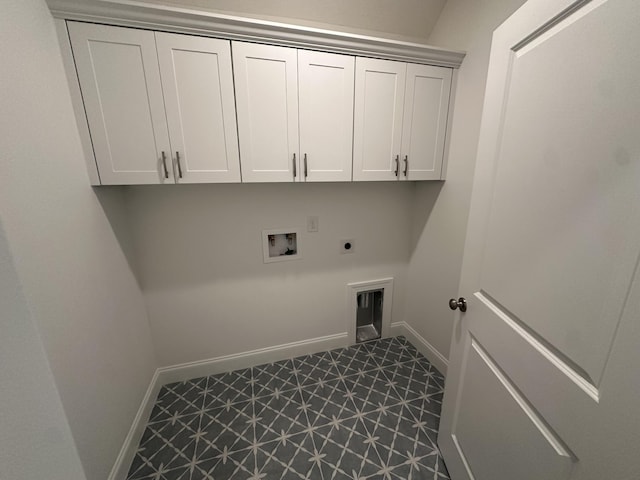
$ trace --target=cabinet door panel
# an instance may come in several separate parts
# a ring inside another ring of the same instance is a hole
[[[157,32],[156,39],[173,160],[177,183],[240,182],[240,174],[232,71],[231,64],[230,41]],[[180,169],[176,168],[179,154]]]
[[[232,42],[234,70],[242,176],[244,182],[289,182],[294,180],[294,153],[296,157],[296,178],[300,178],[298,142],[298,100],[297,77],[297,54],[295,49],[238,42]]]
[[[400,154],[406,68],[406,64],[398,62],[360,58],[356,58],[354,141],[354,180],[396,180],[396,159]]]
[[[302,175],[306,181],[351,181],[352,172],[353,110],[354,86],[354,57],[349,56],[299,50],[298,55],[300,151],[303,159],[307,157],[307,165],[302,164]]]
[[[69,22],[69,31],[80,84],[95,155],[102,184],[128,184],[173,183],[168,136],[153,32],[124,28]],[[166,155],[167,175],[166,179],[162,161],[162,151]]]
[[[412,64],[408,64],[406,84],[402,144],[402,179],[413,180],[440,180],[444,151],[445,135],[447,122],[448,106],[452,74],[451,69],[447,68]],[[409,167],[405,170],[405,157]]]

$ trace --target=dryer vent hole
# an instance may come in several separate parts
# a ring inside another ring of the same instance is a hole
[[[383,306],[384,294],[384,289],[371,290],[357,293],[356,336],[356,342],[359,343],[381,338],[382,332]]]

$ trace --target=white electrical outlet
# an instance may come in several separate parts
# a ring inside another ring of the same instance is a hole
[[[343,254],[354,253],[355,249],[355,241],[352,239],[345,239],[340,241],[340,253]]]
[[[308,216],[307,219],[307,231],[310,232],[318,232],[319,228],[319,217],[317,216]]]

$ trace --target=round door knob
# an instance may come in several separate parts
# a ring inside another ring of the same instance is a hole
[[[451,310],[461,309],[459,310],[462,312],[466,312],[467,308],[467,302],[465,298],[464,297],[460,297],[457,301],[455,298],[450,299],[449,302],[449,306]]]

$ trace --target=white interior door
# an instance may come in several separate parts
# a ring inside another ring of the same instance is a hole
[[[356,58],[355,84],[353,181],[375,180],[398,180],[399,170],[406,71],[406,63],[365,58]]]
[[[401,156],[401,170],[400,179],[409,180],[440,180],[444,154],[445,139],[452,74],[452,69],[425,65],[408,64],[405,93],[404,113]]]
[[[102,184],[129,184],[174,183],[171,163],[171,155],[154,36],[153,32],[142,30],[73,22],[69,22],[68,27],[74,56],[95,155]]]
[[[302,50],[298,50],[299,125],[302,178],[306,181],[350,181],[352,177],[353,134],[354,68],[355,57],[349,56]]]
[[[166,111],[176,183],[240,182],[240,172],[230,42],[226,40],[155,32]]]
[[[438,441],[453,480],[485,480],[640,479],[640,320],[640,132],[640,89],[638,83],[640,68],[640,4],[634,0],[530,0],[494,33],[460,294],[468,299],[468,310],[456,319]]]
[[[296,49],[283,47],[237,42],[232,42],[234,73],[242,178],[244,182],[289,182],[300,179],[298,121],[297,54]]]

